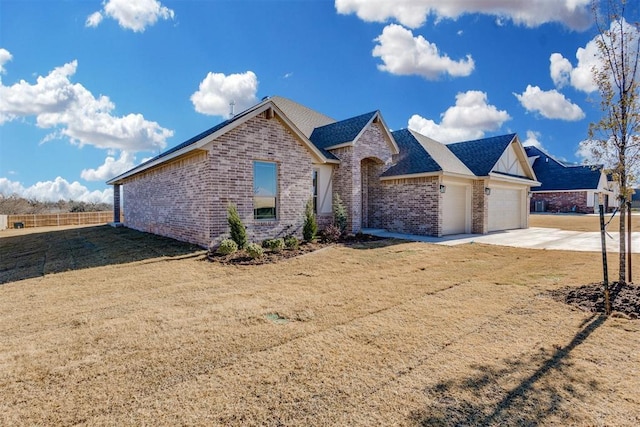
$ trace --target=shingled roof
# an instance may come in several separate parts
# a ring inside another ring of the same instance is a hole
[[[488,176],[508,146],[516,136],[516,133],[498,136],[481,139],[449,144],[447,146],[476,176]]]
[[[536,157],[532,166],[538,180],[542,185],[535,188],[534,192],[555,191],[593,190],[597,189],[600,181],[602,169],[602,165],[566,165],[556,160],[541,150],[535,147],[524,147],[529,158]]]
[[[397,163],[382,174],[383,177],[388,177],[417,174],[439,172],[441,171],[451,173],[473,176],[473,174],[447,147],[447,146],[410,129],[404,129],[392,132],[392,134],[399,147],[400,151]]]
[[[308,139],[310,137],[314,129],[331,123],[335,123],[337,121],[332,118],[289,99],[278,96],[274,96],[269,98],[289,119]]]
[[[404,129],[392,132],[392,135],[398,145],[400,151],[397,163],[382,174],[382,177],[409,175],[422,173],[437,172],[442,170],[441,166],[429,154],[408,129]]]
[[[321,149],[326,149],[330,147],[354,141],[364,128],[372,119],[376,115],[377,111],[364,114],[344,120],[318,127],[314,129],[309,138],[314,145]]]

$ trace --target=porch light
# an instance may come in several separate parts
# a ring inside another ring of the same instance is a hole
[[[491,189],[489,187],[485,187],[484,189],[485,195],[489,196],[491,193]]]
[[[442,184],[440,184],[439,189],[440,193],[445,193],[446,191],[446,186]]]

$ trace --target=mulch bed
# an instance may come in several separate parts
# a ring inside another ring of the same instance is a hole
[[[359,234],[353,235],[348,235],[342,238],[337,242],[331,242],[319,240],[312,242],[301,242],[297,249],[286,249],[276,252],[265,249],[264,256],[253,259],[243,250],[227,255],[223,255],[216,253],[208,253],[207,257],[210,261],[230,265],[259,265],[263,264],[276,263],[283,260],[299,256],[316,251],[323,248],[337,244],[343,244],[348,245],[383,240],[384,238],[366,234]]]
[[[555,299],[577,307],[583,310],[593,312],[605,312],[603,287],[603,283],[595,283],[577,287],[567,287],[551,292],[552,297]],[[640,318],[640,287],[633,284],[629,284],[614,282],[610,287],[610,295],[612,312],[622,317],[627,317],[631,319],[636,319]]]

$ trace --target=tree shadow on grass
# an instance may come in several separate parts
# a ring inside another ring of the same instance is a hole
[[[161,257],[177,257],[200,254],[202,250],[200,247],[155,235],[126,228],[114,228],[107,225],[42,232],[31,232],[24,235],[0,238],[0,284],[72,270],[127,263]]]
[[[433,403],[428,409],[413,412],[410,418],[419,426],[481,426],[504,425],[533,426],[543,423],[551,416],[569,420],[571,415],[563,404],[569,398],[579,399],[589,392],[596,391],[599,385],[586,374],[577,378],[570,368],[572,364],[567,359],[570,352],[587,339],[589,335],[604,323],[606,316],[595,314],[584,321],[579,331],[569,344],[552,352],[542,350],[527,360],[519,359],[506,359],[500,367],[479,365],[474,367],[478,372],[468,378],[442,382],[425,390]],[[540,366],[536,371],[524,379],[515,387],[507,391],[499,385],[499,379],[519,376],[523,372],[530,370],[531,366]],[[563,378],[563,382],[541,381],[552,371],[560,372]]]

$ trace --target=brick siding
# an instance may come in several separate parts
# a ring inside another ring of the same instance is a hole
[[[208,244],[208,230],[210,214],[210,201],[211,188],[209,160],[205,151],[198,151],[180,159],[164,164],[159,167],[134,176],[128,179],[123,186],[124,207],[126,211],[125,223],[127,227],[205,246]]]
[[[391,166],[392,156],[391,150],[384,135],[381,123],[372,123],[363,133],[353,146],[339,148],[331,151],[341,162],[334,175],[333,190],[339,194],[347,211],[349,223],[347,231],[354,233],[361,230],[363,223],[363,202],[372,199],[368,194],[363,195],[363,174],[362,165],[364,160],[366,166],[372,163],[383,165],[375,168],[377,176],[369,176],[367,170],[363,171],[369,187],[378,181],[379,175]]]
[[[127,212],[125,223],[128,227],[205,246],[228,237],[227,210],[228,203],[234,203],[247,229],[249,239],[255,243],[267,238],[294,234],[301,238],[305,204],[312,195],[312,156],[308,150],[283,124],[278,118],[267,119],[262,113],[216,139],[212,144],[210,151],[200,151],[181,159],[177,159],[154,169],[133,176],[124,183],[124,202]],[[278,189],[277,210],[277,219],[273,221],[258,221],[253,218],[253,160],[273,162],[277,164]]]
[[[594,207],[587,207],[587,191],[582,191],[580,192],[557,192],[533,193],[530,202],[530,211],[535,212],[536,201],[545,201],[545,212],[565,212],[588,213],[594,213]]]
[[[371,205],[369,212],[369,226],[373,228],[381,228],[396,232],[436,236],[442,236],[441,208],[438,177],[421,177],[423,178],[389,180],[379,181],[379,185],[370,188],[369,197]]]
[[[472,197],[472,228],[471,232],[475,234],[488,234],[488,201],[485,192],[486,183],[485,180],[473,180]]]

